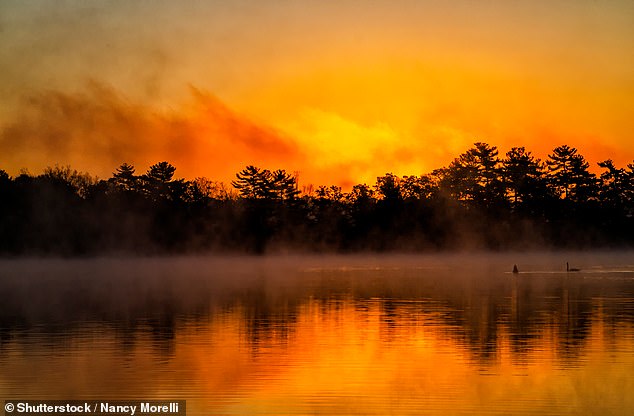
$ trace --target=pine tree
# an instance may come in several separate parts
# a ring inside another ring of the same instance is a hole
[[[271,175],[270,171],[261,169],[252,165],[250,165],[235,175],[238,179],[231,182],[233,186],[237,189],[242,197],[248,199],[266,199],[271,197],[270,184],[270,179]]]
[[[137,190],[137,185],[138,177],[134,175],[135,171],[135,167],[127,163],[124,163],[118,167],[110,180],[117,190],[124,191],[132,191]]]
[[[474,147],[468,150],[453,161],[448,168],[442,170],[441,186],[449,190],[449,193],[459,200],[472,201],[484,207],[491,207],[503,200],[503,189],[501,180],[498,153],[497,147],[480,142],[475,142]]]
[[[584,157],[576,152],[578,150],[567,145],[563,145],[554,149],[552,154],[549,155],[549,160],[546,161],[550,185],[556,194],[566,200],[571,200],[576,202],[585,201],[595,196],[596,192],[596,176],[588,171],[589,166]]]
[[[516,207],[520,204],[525,202],[543,197],[546,191],[543,180],[543,165],[540,159],[536,159],[532,154],[523,147],[513,147],[506,153],[506,157],[502,162],[502,173],[507,195],[511,200],[512,206]]]

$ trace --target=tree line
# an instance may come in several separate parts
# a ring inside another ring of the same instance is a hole
[[[161,254],[211,251],[262,253],[269,251],[412,251],[456,249],[586,248],[631,246],[634,242],[634,163],[617,168],[611,159],[599,162],[600,175],[592,173],[588,162],[575,148],[567,145],[557,146],[544,162],[522,147],[513,147],[502,158],[495,146],[479,142],[456,158],[447,166],[419,176],[399,176],[389,173],[378,177],[374,185],[357,184],[347,193],[337,186],[300,187],[296,175],[282,169],[272,170],[249,166],[237,173],[230,185],[202,177],[189,180],[175,178],[176,167],[165,161],[154,164],[143,174],[137,174],[135,167],[126,163],[118,166],[109,179],[100,179],[65,166],[48,167],[38,176],[24,172],[13,178],[0,169],[0,253],[7,255],[89,255],[107,253]]]

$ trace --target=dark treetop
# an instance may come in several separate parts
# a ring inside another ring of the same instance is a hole
[[[206,178],[175,179],[176,168],[166,161],[156,163],[140,176],[133,165],[124,163],[115,170],[111,178],[102,180],[66,167],[54,166],[36,177],[25,172],[13,178],[0,169],[0,254],[7,255],[86,255],[110,253],[155,254],[216,251],[261,253],[269,251],[413,251],[451,249],[579,248],[632,246],[634,242],[634,163],[618,169],[610,159],[597,164],[603,170],[598,176],[589,171],[589,164],[577,149],[564,145],[555,148],[544,162],[522,147],[511,148],[502,158],[495,146],[478,142],[447,166],[419,176],[399,177],[389,173],[377,178],[375,185],[357,184],[348,193],[336,186],[299,186],[296,173],[246,166],[229,186]]]

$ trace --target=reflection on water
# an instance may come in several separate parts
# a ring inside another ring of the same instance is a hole
[[[48,260],[0,261],[0,398],[136,398],[183,398],[190,414],[572,414],[633,414],[634,410],[634,270],[633,253],[612,254],[576,254],[581,272],[567,273],[559,255],[490,256],[382,257],[376,258],[346,257],[279,259]],[[517,261],[522,274],[508,273]]]

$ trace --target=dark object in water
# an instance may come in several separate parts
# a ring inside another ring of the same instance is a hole
[[[566,262],[566,271],[569,272],[573,272],[580,271],[580,269],[576,268],[571,268],[570,269],[569,264],[570,263]]]
[[[517,265],[514,265],[513,268],[513,272],[514,274],[518,274],[519,272]]]

